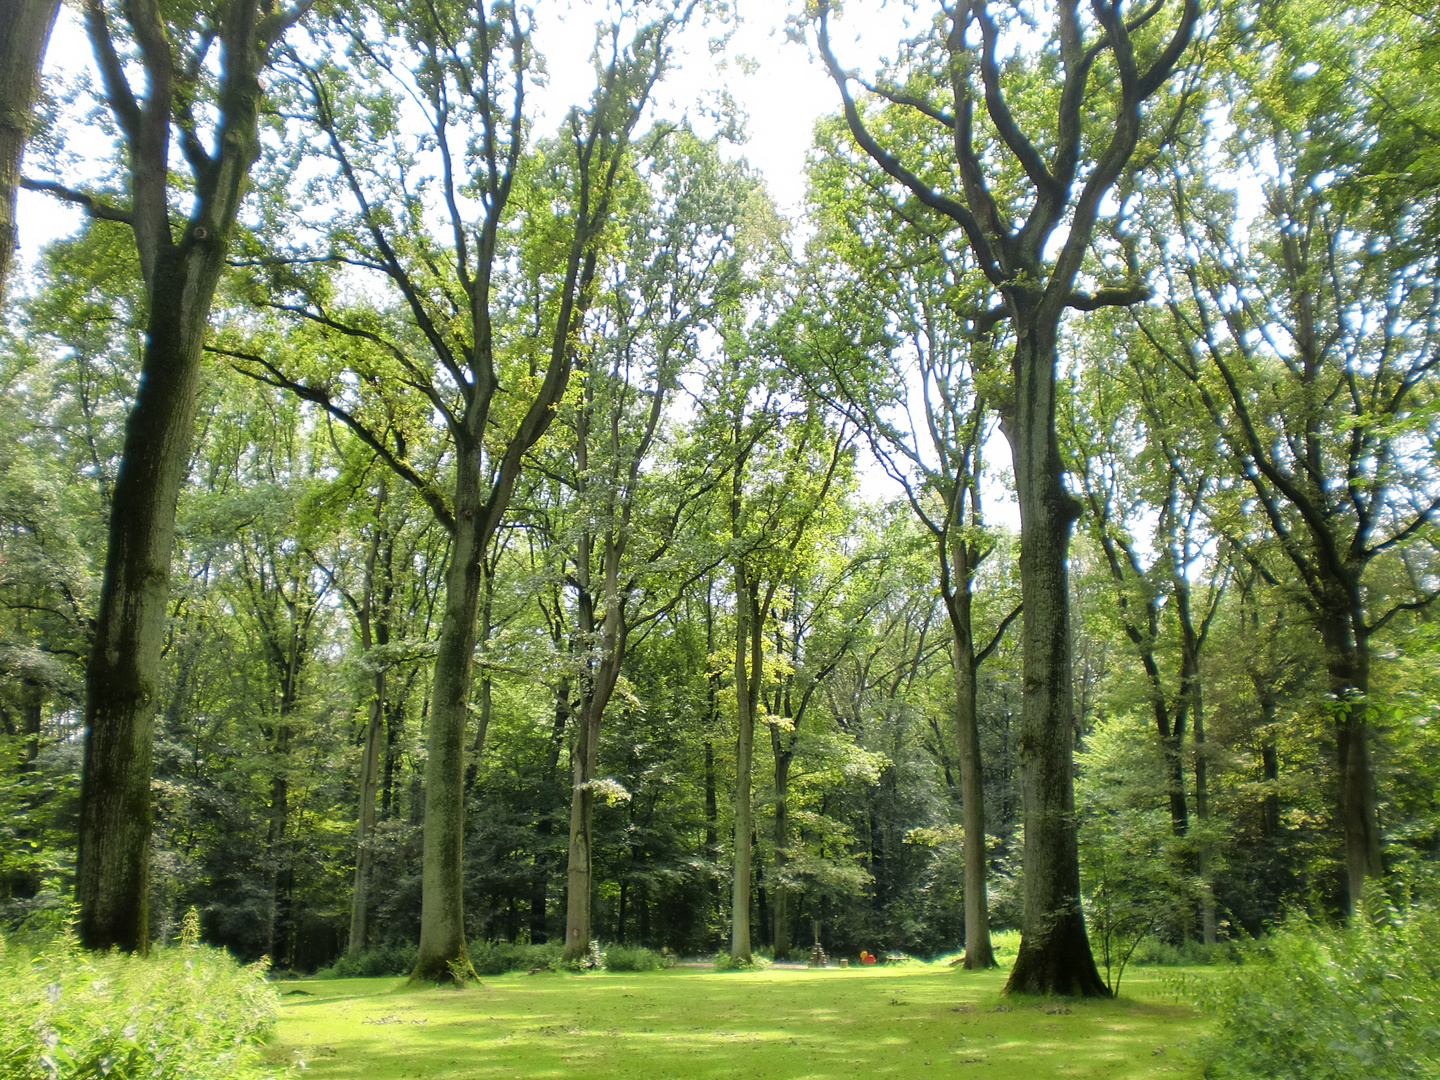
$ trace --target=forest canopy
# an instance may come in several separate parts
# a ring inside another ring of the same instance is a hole
[[[822,66],[836,93],[809,150],[803,216],[780,213],[725,111],[677,111],[664,91],[685,34],[724,36],[726,12],[659,0],[612,5],[594,29],[588,88],[561,114],[536,110],[547,76],[531,10],[507,3],[83,3],[93,60],[84,78],[37,77],[55,4],[5,0],[0,119],[0,167],[6,239],[18,187],[84,210],[84,224],[17,268],[5,246],[0,376],[0,919],[9,931],[45,933],[77,903],[84,944],[136,952],[171,939],[193,905],[206,941],[296,972],[405,946],[420,980],[464,978],[473,942],[557,942],[578,963],[597,939],[692,954],[963,953],[966,966],[992,966],[991,928],[1023,931],[1012,989],[1106,994],[1098,968],[1142,940],[1201,950],[1302,914],[1337,920],[1435,895],[1440,837],[1436,595],[1440,595],[1440,36],[1415,4],[969,1],[922,15],[878,71],[850,68],[847,12],[824,0],[790,14],[787,62]]]

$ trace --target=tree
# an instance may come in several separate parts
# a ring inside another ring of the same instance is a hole
[[[939,572],[937,583],[950,623],[955,690],[955,722],[964,824],[966,932],[965,967],[995,967],[989,932],[985,799],[979,743],[977,692],[979,670],[1020,611],[1014,606],[984,642],[974,616],[976,579],[995,544],[983,521],[984,450],[994,427],[984,385],[994,380],[995,327],[966,320],[949,300],[969,289],[982,303],[989,288],[975,277],[973,264],[927,216],[917,217],[911,207],[896,207],[884,193],[872,162],[844,160],[843,131],[832,128],[821,135],[827,154],[812,167],[812,195],[818,200],[822,226],[811,253],[838,254],[842,267],[825,282],[805,339],[834,403],[860,423],[883,470],[903,487],[909,506],[931,538]],[[877,376],[873,357],[878,351],[889,355]],[[906,118],[893,108],[890,117],[897,128]]]
[[[1077,374],[1061,419],[1062,439],[1073,482],[1088,511],[1086,523],[1110,576],[1116,618],[1141,667],[1143,688],[1168,777],[1166,798],[1173,834],[1182,838],[1191,830],[1185,760],[1193,749],[1195,811],[1203,823],[1208,814],[1208,784],[1200,659],[1229,579],[1229,565],[1216,557],[1217,538],[1207,518],[1215,512],[1223,462],[1217,461],[1210,432],[1195,426],[1183,388],[1172,387],[1175,377],[1136,334],[1117,351],[1124,331],[1095,318],[1094,331],[1076,344],[1088,362]],[[1213,945],[1216,938],[1215,908],[1208,881],[1200,897],[1204,941]],[[1194,850],[1197,871],[1205,878],[1208,836]],[[1112,359],[1123,350],[1125,363],[1101,368],[1101,357]]]
[[[853,431],[828,429],[821,402],[796,400],[779,371],[763,367],[764,344],[776,327],[761,325],[730,329],[724,358],[709,368],[697,433],[710,455],[724,455],[729,479],[717,492],[721,522],[716,528],[733,579],[734,633],[730,668],[733,680],[736,738],[731,915],[731,958],[748,964],[752,953],[751,915],[754,857],[753,769],[757,724],[762,723],[766,628],[775,595],[824,518],[833,485],[846,479]]]
[[[565,959],[581,960],[590,946],[591,858],[597,759],[601,724],[620,677],[632,636],[651,627],[711,565],[676,555],[676,545],[690,539],[690,520],[705,511],[705,496],[722,480],[724,460],[680,464],[671,471],[655,467],[672,394],[697,358],[704,332],[718,329],[742,301],[746,290],[743,241],[751,200],[760,198],[755,181],[740,168],[722,164],[715,147],[684,129],[652,141],[649,168],[632,207],[617,220],[627,238],[625,258],[616,260],[595,307],[596,334],[580,364],[585,378],[579,401],[567,412],[573,424],[572,462],[557,467],[573,494],[577,517],[567,579],[575,600],[575,647],[573,773]]]
[[[1385,196],[1361,204],[1345,191],[1369,149],[1365,103],[1350,68],[1359,45],[1345,20],[1327,20],[1309,7],[1283,5],[1267,11],[1254,30],[1268,45],[1236,65],[1234,77],[1249,101],[1225,144],[1234,166],[1254,180],[1264,199],[1248,223],[1241,219],[1233,194],[1177,158],[1150,221],[1154,249],[1163,260],[1170,302],[1164,320],[1139,320],[1153,348],[1185,379],[1255,501],[1264,532],[1231,531],[1226,535],[1259,571],[1275,573],[1260,554],[1263,545],[1277,546],[1299,583],[1296,593],[1320,634],[1327,671],[1339,784],[1337,822],[1346,864],[1343,907],[1357,912],[1368,881],[1383,873],[1374,766],[1375,712],[1371,680],[1375,636],[1400,615],[1426,609],[1440,596],[1430,576],[1410,572],[1431,555],[1440,497],[1430,476],[1438,441],[1429,417],[1440,383],[1440,294],[1435,246],[1417,242],[1418,213],[1395,215]]]
[[[87,0],[84,17],[101,76],[104,98],[119,130],[126,163],[127,190],[116,200],[47,181],[24,181],[26,186],[81,205],[92,217],[123,222],[132,227],[148,304],[145,352],[113,494],[105,571],[87,671],[85,764],[82,791],[78,884],[81,940],[89,947],[144,951],[148,945],[147,889],[152,738],[178,494],[188,467],[203,347],[213,299],[251,166],[259,154],[257,127],[262,95],[260,80],[281,37],[309,5],[284,9],[251,0],[171,13],[149,2],[115,11],[100,0]],[[172,142],[189,168],[188,184],[172,184]],[[144,74],[145,92],[137,96],[130,79]],[[176,207],[189,200],[188,215]]]
[[[1045,49],[1002,59],[1002,51],[1020,50],[988,0],[973,0],[944,11],[935,32],[909,47],[910,64],[883,86],[865,85],[875,96],[929,118],[952,135],[954,196],[929,182],[923,162],[902,160],[876,137],[829,42],[830,4],[821,2],[815,23],[820,54],[841,96],[847,124],[858,145],[905,192],[964,236],[979,272],[1001,301],[970,316],[988,326],[1007,319],[1013,336],[1009,380],[999,404],[1003,431],[1011,446],[1021,521],[1021,579],[1025,681],[1020,756],[1025,814],[1025,903],[1020,952],[1006,987],[1013,992],[1107,994],[1091,956],[1080,906],[1071,758],[1074,738],[1066,568],[1069,535],[1079,507],[1066,490],[1054,423],[1058,334],[1066,312],[1133,303],[1149,295],[1126,267],[1124,283],[1090,292],[1077,287],[1106,196],[1123,175],[1145,131],[1145,105],[1171,77],[1201,16],[1198,0],[1187,0],[1167,25],[1156,6],[1137,11],[1100,0],[1083,16],[1078,0],[1015,9],[1020,18],[1055,20]],[[1056,112],[1044,120],[1026,116],[1026,99],[1041,88]]]
[[[518,7],[478,3],[389,10],[377,24],[364,9],[338,11],[335,32],[348,35],[356,69],[290,58],[298,105],[321,139],[332,172],[321,183],[343,199],[344,208],[319,230],[315,252],[278,249],[260,259],[269,281],[256,283],[255,298],[329,334],[328,370],[301,372],[292,358],[232,350],[246,372],[318,404],[362,439],[426,503],[450,537],[445,606],[434,668],[427,741],[423,911],[415,980],[444,981],[469,978],[463,907],[466,736],[485,555],[508,507],[526,454],[546,433],[569,383],[585,313],[590,307],[619,190],[634,169],[630,137],[668,56],[667,36],[689,10],[660,4],[654,21],[633,10],[596,40],[597,87],[588,110],[571,109],[561,140],[536,149],[527,146],[526,88],[535,63],[529,14]],[[446,470],[425,475],[407,458],[407,433],[374,403],[392,379],[441,421],[453,448]],[[397,308],[383,313],[338,295],[328,263],[362,269],[390,289]],[[434,206],[412,182],[422,163],[398,120],[396,101],[403,95],[423,115],[425,145],[435,147]],[[431,210],[443,220],[444,240],[425,225]]]

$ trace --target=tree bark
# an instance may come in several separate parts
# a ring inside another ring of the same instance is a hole
[[[439,982],[462,981],[473,977],[465,935],[463,908],[463,870],[465,739],[483,570],[483,552],[489,537],[481,519],[479,453],[478,444],[459,448],[456,458],[455,504],[449,567],[446,574],[446,600],[434,666],[427,743],[423,840],[421,937],[411,981]]]
[[[566,934],[563,957],[567,961],[580,960],[587,954],[591,937],[592,844],[594,792],[593,785],[595,756],[598,750],[599,716],[595,710],[582,710],[572,751],[572,795],[566,905]]]
[[[369,935],[369,913],[374,861],[374,836],[378,818],[377,804],[381,783],[381,750],[386,738],[385,725],[388,683],[384,661],[379,661],[371,678],[365,730],[362,746],[356,833],[356,865],[352,895],[352,912],[347,954],[354,957],[367,946]],[[363,650],[368,654],[377,646],[389,645],[391,608],[394,592],[394,538],[387,530],[383,516],[388,490],[382,477],[376,499],[373,530],[365,564],[364,593],[357,612]],[[377,583],[377,563],[381,571]]]
[[[359,798],[356,833],[356,863],[352,896],[352,908],[347,953],[354,957],[368,945],[370,896],[374,862],[374,835],[377,822],[377,799],[380,781],[380,753],[384,735],[384,702],[386,691],[386,674],[378,670],[373,677],[362,753],[359,783]]]
[[[553,826],[549,814],[542,814],[537,824],[537,838],[529,905],[529,929],[531,944],[542,944],[548,940],[548,886],[550,859],[548,850],[549,838],[553,833]],[[554,712],[545,765],[542,771],[540,789],[542,797],[555,787],[560,753],[563,745],[565,729],[570,719],[570,685],[568,679],[562,678],[556,690]]]
[[[177,500],[187,469],[210,305],[223,265],[225,245],[217,238],[168,249],[156,267],[138,394],[127,424],[124,448],[114,488],[105,569],[86,683],[86,741],[81,797],[77,886],[81,940],[89,949],[149,950],[148,886],[153,734],[167,606]]]
[[[947,607],[952,607],[953,657],[957,714],[958,759],[962,804],[965,928],[965,954],[962,962],[965,969],[987,969],[997,966],[992,947],[988,914],[988,867],[983,774],[979,740],[976,667],[970,610],[971,595],[968,583],[947,599]]]
[[[1002,425],[1012,450],[1022,532],[1020,568],[1023,615],[1023,693],[1018,749],[1025,828],[1024,857],[1025,881],[1021,946],[1005,990],[1011,992],[1109,997],[1090,950],[1081,906],[1072,763],[1075,737],[1068,600],[1067,554],[1071,528],[1080,508],[1065,489],[1055,424],[1055,332],[1053,327],[1036,327],[1022,307],[1014,319],[1018,337],[1013,361],[1014,411]]]
[[[752,799],[754,732],[763,659],[762,609],[757,586],[742,565],[735,568],[736,626],[734,669],[736,704],[736,774],[733,814],[734,821],[731,920],[731,959],[748,963],[752,958],[751,919],[753,806]]]
[[[1339,813],[1346,862],[1346,915],[1351,918],[1362,911],[1368,881],[1380,877],[1383,871],[1370,743],[1369,647],[1359,590],[1343,588],[1342,583],[1332,582],[1330,592],[1334,602],[1323,607],[1320,614],[1321,636],[1325,646],[1328,683],[1333,705],[1340,788]]]
[[[949,108],[927,105],[921,113],[940,122],[953,146],[959,191],[953,198],[916,173],[876,140],[848,87],[852,76],[833,55],[828,32],[831,3],[815,4],[819,52],[841,96],[848,128],[863,152],[918,201],[962,231],[978,269],[1000,297],[1015,338],[1008,401],[1002,409],[1002,430],[1011,444],[1021,521],[1021,586],[1024,615],[1024,683],[1019,755],[1025,816],[1025,897],[1022,944],[1006,990],[1108,996],[1089,949],[1080,903],[1072,769],[1074,733],[1066,561],[1070,532],[1079,508],[1064,487],[1055,425],[1056,341],[1065,310],[1137,303],[1148,294],[1133,284],[1091,295],[1073,291],[1106,196],[1124,171],[1140,139],[1143,103],[1167,81],[1188,45],[1201,11],[1197,0],[1185,0],[1171,36],[1139,66],[1129,26],[1117,7],[1094,7],[1096,38],[1087,46],[1076,0],[1057,5],[1053,47],[1060,60],[1055,115],[1037,142],[1020,130],[1008,101],[999,22],[984,0],[948,8],[949,28],[938,19],[936,45],[948,53]],[[993,175],[996,152],[1020,167],[1026,194],[1018,198]],[[1096,56],[1109,52],[1115,59],[1114,79],[1101,89],[1090,86]],[[1113,109],[1104,136],[1089,117],[1102,100]],[[1056,255],[1046,250],[1063,220],[1068,228]],[[897,105],[913,105],[909,97],[882,87],[879,93]],[[1099,136],[1094,144],[1082,145],[1082,131]],[[990,123],[975,123],[975,112],[983,109]]]
[[[4,299],[6,285],[17,247],[16,195],[25,145],[30,133],[40,82],[40,76],[48,41],[59,10],[59,0],[0,0],[0,302]]]
[[[76,895],[80,906],[79,934],[89,949],[148,950],[148,884],[153,733],[178,494],[187,470],[209,314],[249,169],[258,155],[259,74],[267,62],[271,44],[300,12],[262,16],[257,2],[241,0],[228,8],[217,29],[223,44],[214,150],[186,147],[196,174],[194,209],[177,241],[170,220],[170,133],[177,102],[175,59],[163,39],[157,48],[151,25],[133,30],[148,43],[141,53],[147,80],[146,97],[138,102],[129,87],[104,10],[93,0],[86,7],[87,27],[104,75],[105,93],[128,144],[132,203],[126,219],[133,225],[148,300],[147,333],[135,403],[130,414],[112,498],[105,569],[86,681],[86,746],[82,779]]]
[[[793,731],[785,738],[778,725],[770,725],[774,768],[774,792],[775,804],[773,828],[774,864],[774,880],[771,891],[772,943],[774,960],[790,959],[791,943],[789,898],[790,891],[785,879],[786,868],[789,862],[789,828],[788,797],[789,775],[795,752],[795,735]]]

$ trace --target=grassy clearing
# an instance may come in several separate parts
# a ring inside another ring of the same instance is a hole
[[[1193,1010],[1175,1004],[1156,968],[1127,973],[1124,998],[1115,1002],[1002,998],[1003,972],[969,973],[941,966],[906,965],[902,967],[721,973],[696,968],[643,973],[505,975],[466,989],[405,990],[401,979],[349,979],[282,983],[285,1004],[271,1058],[275,1065],[303,1060],[313,1080],[393,1080],[444,1077],[453,1080],[721,1077],[810,1079],[854,1076],[1003,1078],[1066,1077],[1117,1080],[1146,1077],[1198,1078],[1201,1071],[1191,1051],[1208,1025]]]

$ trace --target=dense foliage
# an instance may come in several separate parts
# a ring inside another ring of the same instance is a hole
[[[451,723],[462,940],[478,974],[582,962],[597,938],[612,969],[640,970],[675,952],[940,954],[966,944],[965,769],[984,808],[980,868],[991,925],[1018,927],[1024,903],[1019,557],[1003,423],[1015,329],[988,316],[992,291],[953,230],[932,222],[832,117],[817,129],[807,228],[792,230],[722,135],[655,117],[605,146],[603,181],[582,155],[603,94],[556,133],[536,131],[521,95],[479,93],[446,25],[374,24],[342,10],[307,15],[308,45],[346,41],[324,65],[287,51],[264,78],[276,113],[214,310],[176,536],[155,699],[147,900],[153,940],[173,941],[183,910],[198,907],[205,941],[284,972],[404,973],[422,933],[438,685],[465,690]],[[1076,304],[1060,324],[1057,444],[1079,520],[1068,566],[1081,883],[1091,942],[1113,989],[1129,960],[1292,928],[1248,958],[1223,1014],[1237,1053],[1262,1053],[1252,1022],[1360,1068],[1389,1040],[1424,1059],[1428,1011],[1394,1012],[1389,987],[1424,998],[1425,913],[1332,936],[1310,929],[1403,897],[1434,903],[1440,842],[1440,651],[1433,606],[1440,593],[1440,259],[1435,100],[1434,29],[1405,2],[1368,9],[1286,0],[1213,9],[1179,80],[1148,104],[1140,153],[1102,208],[1077,281],[1090,291],[1124,278],[1123,305]],[[60,927],[75,889],[87,671],[125,432],[151,307],[126,223],[104,213],[39,258],[32,287],[10,289],[0,354],[0,909],[6,929],[42,936]],[[31,1021],[56,1009],[54,1046],[87,1061],[150,1051],[141,1026],[87,1024],[70,965],[99,988],[144,978],[202,995],[225,967],[207,953],[161,952],[157,977],[124,960],[10,950]],[[929,38],[909,43],[858,107],[943,187],[942,148],[912,105],[942,91]],[[1004,75],[1019,112],[1046,107],[1059,59],[1017,43]],[[491,481],[491,532],[457,565],[457,505]],[[614,94],[664,59],[647,30],[615,47]],[[459,424],[476,381],[482,351],[496,382],[485,419]],[[474,645],[443,631],[452,591],[473,600]],[[1314,1004],[1352,972],[1349,1019]],[[493,206],[480,275],[471,205]],[[439,133],[416,135],[404,101],[430,109]],[[538,65],[520,19],[514,64]],[[998,164],[994,188],[1010,199],[1024,185]],[[57,103],[50,145],[78,121]],[[973,134],[997,153],[1005,135],[985,122]],[[504,182],[494,138],[514,134]],[[750,918],[744,951],[731,939],[737,913]]]
[[[1207,1042],[1207,1076],[1222,1080],[1306,1080],[1310,1078],[1359,1076],[1390,1078],[1433,1076],[1440,1065],[1440,940],[1435,911],[1426,909],[1389,911],[1379,921],[1361,920],[1349,929],[1336,930],[1296,917],[1242,951],[1239,964],[1206,989],[1204,1001],[1217,1016],[1218,1026]]]
[[[239,966],[230,956],[212,948],[189,945],[163,949],[149,957],[87,953],[69,933],[33,955],[21,945],[8,945],[0,956],[0,999],[4,1005],[0,1028],[0,1076],[15,1080],[54,1076],[77,1080],[107,1076],[148,1077],[158,1080],[256,1080],[269,1074],[259,1063],[259,1047],[272,1032],[279,1012],[279,993],[267,983],[264,965]]]

